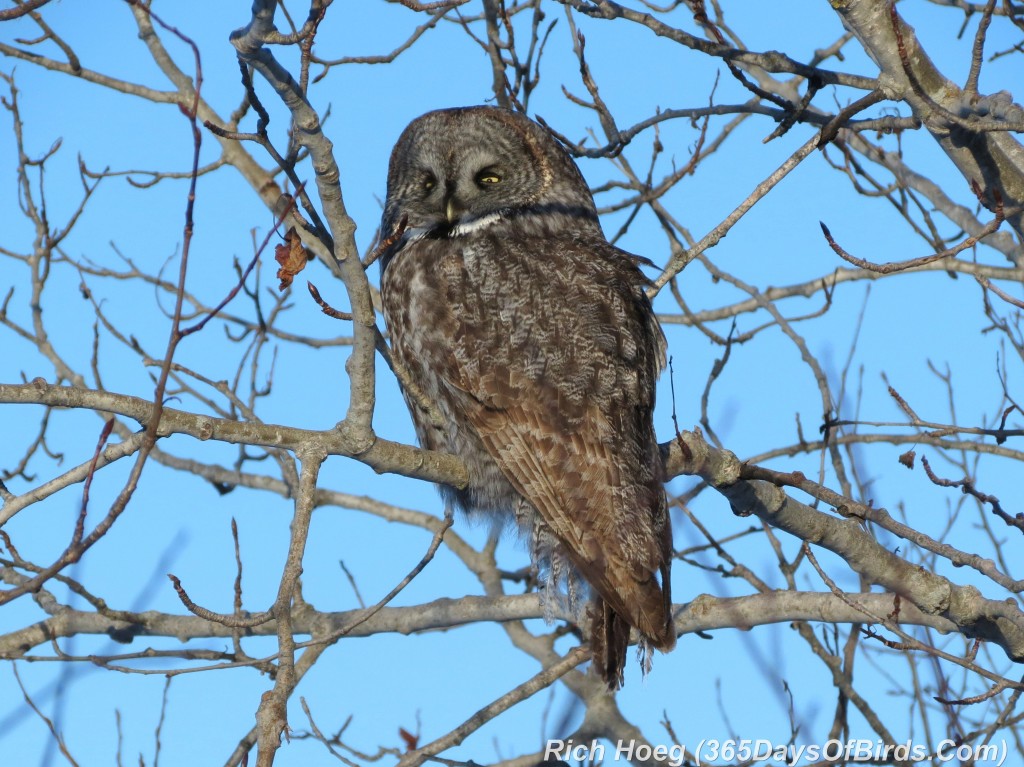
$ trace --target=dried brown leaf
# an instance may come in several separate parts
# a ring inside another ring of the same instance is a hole
[[[408,751],[414,751],[418,746],[418,736],[412,734],[403,728],[399,727],[399,734],[406,746]]]
[[[284,242],[275,246],[275,260],[281,265],[276,275],[280,281],[279,289],[284,290],[290,286],[295,276],[303,270],[307,262],[312,259],[312,254],[302,245],[301,240],[295,228],[291,226],[285,235]]]

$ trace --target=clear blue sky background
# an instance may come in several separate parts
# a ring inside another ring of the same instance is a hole
[[[274,598],[287,543],[290,503],[241,489],[221,498],[208,484],[151,465],[128,514],[72,574],[115,607],[183,611],[164,574],[177,573],[197,603],[229,612],[234,572],[229,519],[240,523],[247,609],[263,610]],[[840,288],[830,314],[800,329],[836,384],[866,300],[868,310],[850,371],[863,379],[862,417],[872,420],[900,419],[881,379],[883,372],[924,418],[949,419],[944,386],[925,366],[955,364],[959,417],[978,424],[998,407],[997,339],[985,335],[974,282],[937,274]],[[333,732],[352,716],[345,742],[372,754],[378,745],[399,747],[399,726],[432,740],[538,670],[494,625],[415,636],[342,641],[300,687],[290,714],[293,728],[308,729],[297,698],[305,697],[324,732]],[[706,737],[788,738],[789,724],[782,679],[792,688],[802,742],[820,742],[831,721],[835,697],[823,668],[786,626],[716,633],[712,642],[687,635],[645,682],[631,663],[621,705],[654,743],[668,742],[658,723],[664,711],[687,747]],[[390,66],[342,68],[310,92],[336,148],[345,196],[363,250],[373,242],[390,149],[407,122],[429,109],[486,102],[491,78],[483,52],[454,24],[442,24]],[[37,157],[59,138],[62,150],[46,165],[49,220],[60,226],[80,198],[76,155],[93,170],[186,170],[192,145],[187,124],[174,107],[154,104],[7,59],[0,66],[17,79],[28,153]],[[817,154],[795,171],[709,254],[721,267],[762,288],[820,276],[841,264],[820,237],[820,219],[851,252],[880,262],[922,255],[928,250],[884,203],[865,201]],[[124,762],[151,761],[164,677],[121,675],[84,665],[17,664],[37,704],[58,721],[69,749],[82,764],[112,764],[117,744],[114,711],[122,713]],[[601,93],[625,127],[661,108],[705,105],[719,75],[716,104],[747,98],[723,68],[636,27],[577,19]],[[737,348],[712,396],[712,422],[726,446],[742,457],[796,439],[795,414],[811,439],[821,419],[820,397],[794,346],[774,330],[752,345]],[[358,605],[336,562],[344,559],[369,603],[378,599],[421,557],[430,536],[356,512],[327,508],[316,513],[304,576],[305,597],[320,609],[344,610]],[[64,248],[70,256],[117,268],[115,248],[147,270],[177,271],[186,188],[180,181],[141,191],[116,178],[105,180]],[[162,764],[221,764],[248,728],[268,679],[246,669],[178,676],[171,685],[160,760]],[[774,123],[754,118],[665,201],[698,238],[716,224],[812,133],[803,125],[765,146]],[[200,179],[189,288],[214,304],[233,282],[232,258],[245,260],[273,221],[251,190],[230,169]],[[109,1],[48,6],[44,16],[74,47],[85,67],[164,90],[170,87],[147,54],[124,3]],[[321,429],[340,421],[347,401],[343,350],[280,348],[271,396],[260,404],[263,420]],[[225,117],[242,98],[230,32],[247,21],[248,3],[155,2],[155,10],[196,40],[202,50],[205,98]],[[827,2],[785,4],[738,2],[729,21],[752,50],[778,49],[802,61],[843,33]],[[335,3],[316,42],[323,57],[385,53],[396,47],[423,18],[386,2]],[[571,701],[556,687],[504,715],[447,756],[485,763],[539,748]],[[878,446],[861,463],[877,505],[891,507],[904,498],[913,524],[937,532],[959,498],[896,464],[902,448]],[[597,126],[593,115],[564,101],[559,86],[584,95],[563,18],[551,36],[531,111],[574,138]],[[45,314],[56,348],[88,376],[94,314],[78,292],[79,276],[65,265],[54,272]],[[21,765],[61,763],[41,721],[25,711],[10,666],[0,667],[0,750]],[[58,555],[67,541],[80,498],[76,488],[25,511],[7,527],[26,556],[40,563]],[[169,325],[150,289],[109,281],[89,281],[109,316],[158,357]],[[669,326],[679,422],[688,429],[699,420],[699,400],[708,372],[721,353],[696,330]],[[335,459],[326,465],[320,485],[441,514],[441,503],[428,486],[398,477],[378,477],[357,462]],[[953,40],[962,18],[919,1],[899,4],[946,75],[964,82],[973,22],[964,41]],[[14,147],[7,112],[0,126],[0,194],[5,248],[30,250],[32,229],[17,212]],[[395,603],[414,604],[480,590],[444,551]],[[178,360],[215,379],[233,376],[238,354],[213,326],[184,343]],[[905,137],[908,161],[963,204],[974,205],[965,183],[926,135]],[[137,357],[104,334],[105,388],[148,398],[153,386]],[[917,737],[901,697],[888,704],[886,673],[901,668],[898,660],[889,670],[860,664],[857,679],[901,739]],[[91,455],[100,421],[91,413],[54,414],[65,468]],[[389,439],[412,441],[411,424],[386,368],[380,364],[375,430]],[[0,381],[55,375],[29,344],[0,329]],[[12,466],[34,433],[41,409],[5,407],[0,418],[0,466]],[[674,583],[676,599],[749,593],[745,586],[679,564]],[[299,290],[282,324],[288,330],[325,338],[346,333]],[[684,295],[695,310],[725,305],[740,295],[693,267],[681,277]],[[647,212],[619,245],[664,264],[667,245]],[[709,493],[693,508],[721,537],[749,526]],[[100,637],[63,642],[66,653],[103,653],[180,646],[173,640],[138,640],[129,649]],[[99,520],[127,475],[123,464],[103,471],[94,484],[90,523]],[[25,320],[26,269],[0,260],[0,294],[15,286],[12,316]],[[173,437],[166,449],[229,466],[234,450]],[[686,122],[662,129],[668,156],[685,163],[698,135]],[[985,66],[981,92],[1014,86],[1021,78],[1012,58]],[[280,765],[327,763],[330,758],[318,744],[294,742],[279,752]],[[733,548],[758,573],[773,573],[772,554],[761,540]],[[41,617],[25,598],[0,612],[4,632]],[[852,42],[832,68],[874,76],[876,69]],[[308,276],[334,306],[345,306],[344,289],[316,264]],[[981,476],[985,491],[1011,499],[1009,472],[997,462]],[[658,429],[663,440],[672,434],[667,375],[659,393]],[[527,564],[525,551],[511,539],[501,542],[500,558],[511,570]],[[817,476],[818,457],[800,456],[773,465]],[[580,167],[595,186],[614,175],[606,163],[585,160]],[[0,26],[4,42],[38,35],[25,20]],[[280,147],[288,120],[261,83]],[[652,138],[645,134],[626,154],[644,169]],[[677,520],[676,547],[700,542],[696,530]],[[823,557],[843,587],[857,589],[848,569]],[[275,651],[272,640],[246,640],[253,656]],[[30,467],[42,479],[61,470],[45,458]],[[487,534],[460,521],[456,531],[479,544]],[[272,287],[276,265],[264,256],[260,284]],[[798,298],[783,309],[791,316],[820,306]],[[184,69],[192,68],[185,48],[163,35]],[[989,51],[1013,44],[996,27]],[[216,158],[217,144],[205,135],[204,163]],[[749,314],[739,320],[740,332],[764,321]],[[856,715],[854,736],[873,737]],[[683,491],[691,482],[677,478],[669,489]],[[667,290],[657,307],[673,311]],[[862,94],[838,92],[840,103]],[[190,646],[227,647],[214,640]]]

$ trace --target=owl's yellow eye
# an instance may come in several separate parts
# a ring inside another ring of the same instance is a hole
[[[478,185],[488,185],[501,183],[502,179],[495,171],[488,169],[482,171],[477,174],[476,181]]]
[[[437,182],[435,177],[431,174],[427,174],[423,179],[422,186],[425,191],[430,191],[435,187]]]

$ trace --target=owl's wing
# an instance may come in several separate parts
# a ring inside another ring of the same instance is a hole
[[[663,513],[663,490],[639,486],[634,478],[621,475],[634,462],[623,456],[618,443],[623,434],[598,407],[589,407],[577,428],[567,434],[556,427],[560,419],[551,406],[558,401],[555,393],[532,390],[531,381],[509,381],[511,390],[499,393],[517,403],[503,410],[480,405],[469,409],[469,418],[485,446],[509,481],[531,503],[562,543],[574,565],[614,611],[662,650],[674,646],[665,540],[653,524],[658,513]],[[494,381],[478,381],[479,393],[487,396]]]
[[[637,266],[602,240],[588,244],[560,242],[556,260],[548,240],[541,247],[504,241],[499,258],[487,258],[443,271],[450,337],[434,368],[460,401],[459,409],[509,482],[530,502],[564,546],[573,564],[610,607],[660,649],[674,646],[669,577],[671,542],[657,447],[652,430],[653,388],[661,362],[663,340],[645,296]]]

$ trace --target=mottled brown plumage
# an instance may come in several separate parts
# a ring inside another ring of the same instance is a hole
[[[581,577],[593,589],[589,638],[597,670],[613,688],[621,683],[630,626],[637,628],[644,648],[672,649],[675,642],[670,593],[671,536],[653,420],[655,382],[664,359],[664,340],[647,297],[637,259],[610,245],[602,234],[590,192],[572,160],[542,127],[519,114],[488,106],[427,113],[408,126],[392,153],[382,236],[406,230],[382,256],[382,300],[395,359],[442,415],[438,426],[412,396],[406,396],[423,447],[455,453],[466,462],[470,478],[467,489],[441,488],[446,500],[469,512],[513,518],[530,539],[533,559],[546,572],[549,588],[563,583],[573,604]]]

